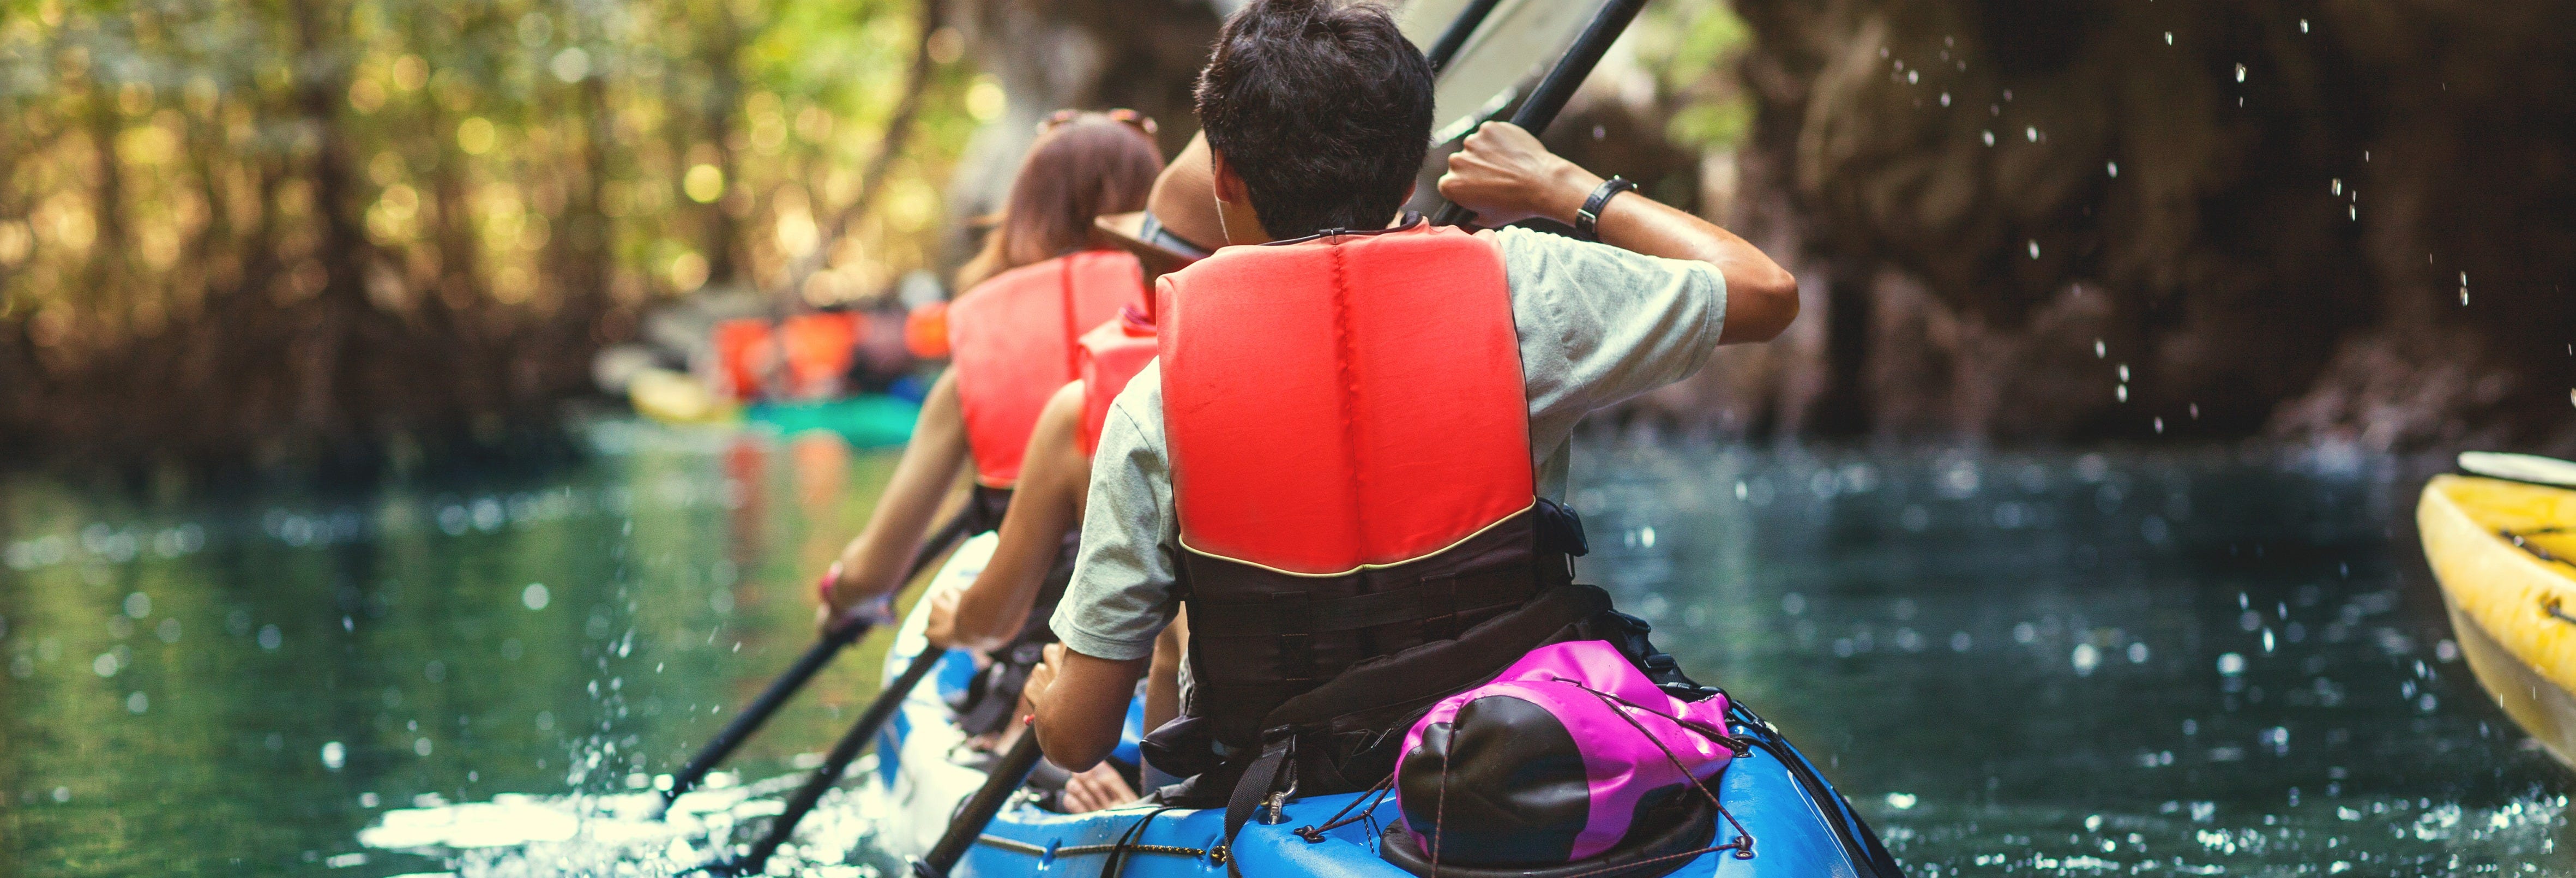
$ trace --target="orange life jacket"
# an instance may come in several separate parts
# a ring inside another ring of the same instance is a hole
[[[1449,638],[1525,603],[1542,587],[1568,580],[1564,556],[1541,548],[1523,379],[1502,259],[1492,240],[1418,222],[1405,228],[1225,250],[1166,278],[1160,316],[1161,383],[1180,541],[1180,585],[1190,613],[1194,699],[1184,713],[1212,719],[1214,739],[1238,750],[1252,745],[1270,710],[1369,659]]]
[[[959,398],[979,485],[1006,489],[1017,482],[1027,441],[1047,398],[1080,374],[1078,339],[1084,331],[1116,316],[1123,307],[1143,303],[1142,269],[1134,256],[1121,251],[1084,251],[1004,272],[975,286],[951,305],[947,317]]]
[[[1162,319],[1164,407],[1182,541],[1193,552],[1301,575],[1341,575],[1427,556],[1533,504],[1534,491],[1525,394],[1503,266],[1494,243],[1453,229],[1420,224],[1410,229],[1224,251],[1174,275]]]
[[[1164,279],[1158,311],[1164,421],[1180,543],[1176,592],[1188,611],[1192,689],[1179,718],[1148,737],[1146,752],[1162,770],[1199,778],[1176,795],[1194,808],[1223,801],[1228,840],[1260,803],[1293,788],[1306,795],[1363,790],[1391,772],[1403,729],[1438,699],[1486,681],[1540,644],[1610,631],[1607,594],[1573,583],[1570,556],[1583,551],[1579,520],[1535,492],[1526,396],[1504,264],[1493,240],[1414,220],[1401,228],[1223,250]]]
[[[1147,315],[1132,308],[1122,310],[1118,318],[1093,329],[1081,338],[1082,362],[1081,377],[1085,384],[1085,409],[1079,433],[1082,452],[1087,456],[1096,453],[1101,431],[1112,402],[1126,386],[1159,353],[1155,325]]]

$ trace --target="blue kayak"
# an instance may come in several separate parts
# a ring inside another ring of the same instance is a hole
[[[1755,746],[1729,764],[1715,786],[1723,810],[1690,846],[1651,864],[1613,858],[1593,875],[1768,876],[1895,878],[1900,873],[1865,823],[1791,744],[1767,723],[1737,705],[1729,710],[1730,730]],[[1074,815],[1046,811],[1023,797],[1004,807],[953,871],[953,876],[1122,875],[1131,878],[1200,878],[1227,874],[1227,864],[1210,851],[1221,846],[1224,809],[1173,809],[1144,804]],[[918,857],[946,830],[949,814],[984,781],[979,756],[960,746],[966,738],[948,720],[947,697],[963,687],[974,670],[973,657],[952,651],[881,735],[869,793],[885,805],[878,843],[896,857]],[[1246,824],[1231,847],[1235,865],[1246,877],[1304,875],[1397,878],[1411,873],[1380,856],[1389,822],[1402,822],[1391,800],[1361,819],[1372,794],[1351,793],[1291,799],[1277,823]],[[991,535],[964,544],[930,587],[970,580],[992,553]],[[887,658],[888,677],[900,672],[926,644],[920,635],[929,601],[924,599],[903,627]],[[1443,864],[1441,875],[1554,875],[1585,871],[1465,869]],[[1132,761],[1142,713],[1132,708],[1120,755]]]

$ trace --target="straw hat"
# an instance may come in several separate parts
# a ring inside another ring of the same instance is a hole
[[[1137,255],[1150,276],[1174,271],[1206,256],[1216,246],[1222,246],[1225,237],[1217,214],[1208,146],[1203,134],[1195,136],[1159,175],[1149,195],[1146,211],[1100,216],[1094,226],[1111,241]]]

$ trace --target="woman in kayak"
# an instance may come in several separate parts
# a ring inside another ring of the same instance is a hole
[[[1020,461],[1039,407],[1073,376],[1076,334],[1143,300],[1143,276],[1134,256],[1093,246],[1094,218],[1140,210],[1163,163],[1151,120],[1124,110],[1107,113],[1061,112],[1047,120],[1015,177],[1003,210],[982,251],[959,272],[958,286],[966,289],[948,313],[952,365],[930,389],[908,445],[867,523],[820,580],[818,622],[827,632],[862,616],[885,621],[906,565],[920,549],[934,513],[962,470],[972,463],[976,486],[964,527],[968,534],[993,530],[1020,471]]]
[[[1060,564],[1068,540],[1079,535],[1090,478],[1091,458],[1109,402],[1157,352],[1149,312],[1131,310],[1083,335],[1081,377],[1056,391],[1041,411],[1022,459],[1022,471],[999,530],[999,544],[979,575],[963,589],[935,592],[925,634],[931,644],[998,654],[1015,647],[1054,640],[1043,627],[1071,572]],[[1182,267],[1207,252],[1193,241],[1221,239],[1214,213],[1205,139],[1194,139],[1158,177],[1145,212],[1101,219],[1101,228],[1139,255],[1149,275]],[[1136,791],[1106,763],[1068,779],[1061,802],[1068,813],[1095,810],[1133,799]],[[1144,725],[1150,729],[1178,714],[1177,669],[1179,625],[1160,651],[1166,672],[1149,680]]]

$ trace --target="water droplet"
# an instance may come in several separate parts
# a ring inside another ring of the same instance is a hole
[[[2098,360],[2107,356],[2107,347],[2104,340],[2097,338],[2093,348]]]
[[[1919,80],[1919,71],[1911,70],[1906,72],[1906,81],[1910,84],[1916,84]]]
[[[2129,399],[2129,390],[2125,383],[2116,387],[2115,394],[2117,401],[2124,403]]]
[[[2152,423],[2153,431],[2161,436],[2165,431],[2165,425],[2163,420],[2160,416],[2152,419]]]
[[[126,707],[130,713],[139,715],[148,712],[150,700],[147,694],[139,690],[130,694],[126,700]]]
[[[1995,145],[1995,138],[1993,132],[1989,129],[1981,132],[1981,138],[1985,146],[1991,147]]]
[[[2118,177],[2119,171],[2116,161],[2106,162],[2106,168],[2110,177],[2114,178]]]
[[[2039,138],[2039,133],[2034,126],[2026,126],[2025,132],[2027,141],[2035,143]]]
[[[429,756],[433,749],[432,741],[425,737],[420,737],[415,740],[412,748],[416,755],[423,757]]]
[[[2306,33],[2310,32],[2310,24],[2308,20],[2303,18],[2299,20],[2299,28],[2301,33]]]
[[[2168,45],[2174,45],[2174,35],[2170,30],[2163,33],[2165,43]]]
[[[2126,382],[2130,380],[2130,368],[2126,363],[2117,364],[2116,371],[2119,381]]]
[[[2035,239],[2028,242],[2027,249],[2030,258],[2035,260],[2039,258],[2040,254],[2040,247],[2038,243]]]
[[[2146,662],[2150,656],[2149,646],[2142,642],[2133,642],[2127,647],[2126,655],[2133,664],[2141,664]]]
[[[2247,78],[2247,66],[2240,63],[2235,65],[2235,78],[2236,82],[2241,83],[2245,82]]]
[[[2243,656],[2237,653],[2229,652],[2217,657],[2217,669],[2220,674],[2232,677],[2241,675],[2246,667],[2246,662]]]
[[[328,741],[320,748],[320,759],[326,770],[339,771],[345,765],[346,748],[340,741]]]
[[[2079,643],[2074,649],[2071,656],[2071,663],[2078,676],[2089,676],[2099,664],[2100,658],[2099,651],[2091,643]]]
[[[127,596],[123,602],[124,613],[135,619],[141,619],[149,616],[151,612],[151,600],[148,595],[141,592],[136,592]]]
[[[522,603],[531,611],[542,610],[549,604],[550,596],[547,587],[541,583],[531,583],[523,589],[521,597]]]
[[[1940,93],[1939,100],[1940,105],[1944,107],[1950,106],[1952,100],[1950,95],[1947,91]]]
[[[99,676],[103,678],[114,676],[120,669],[117,657],[113,652],[100,654],[92,663],[92,669]]]
[[[156,627],[156,636],[165,643],[175,643],[181,638],[181,622],[175,617],[166,619]]]
[[[257,641],[260,647],[266,650],[277,650],[282,644],[282,634],[277,626],[273,624],[261,626],[257,636]]]
[[[1915,807],[1919,800],[1918,796],[1909,793],[1899,792],[1889,792],[1886,797],[1886,801],[1889,807],[1898,810],[1907,810]]]
[[[71,790],[66,786],[58,786],[52,791],[51,796],[54,801],[58,803],[66,803],[70,801],[72,797]]]

